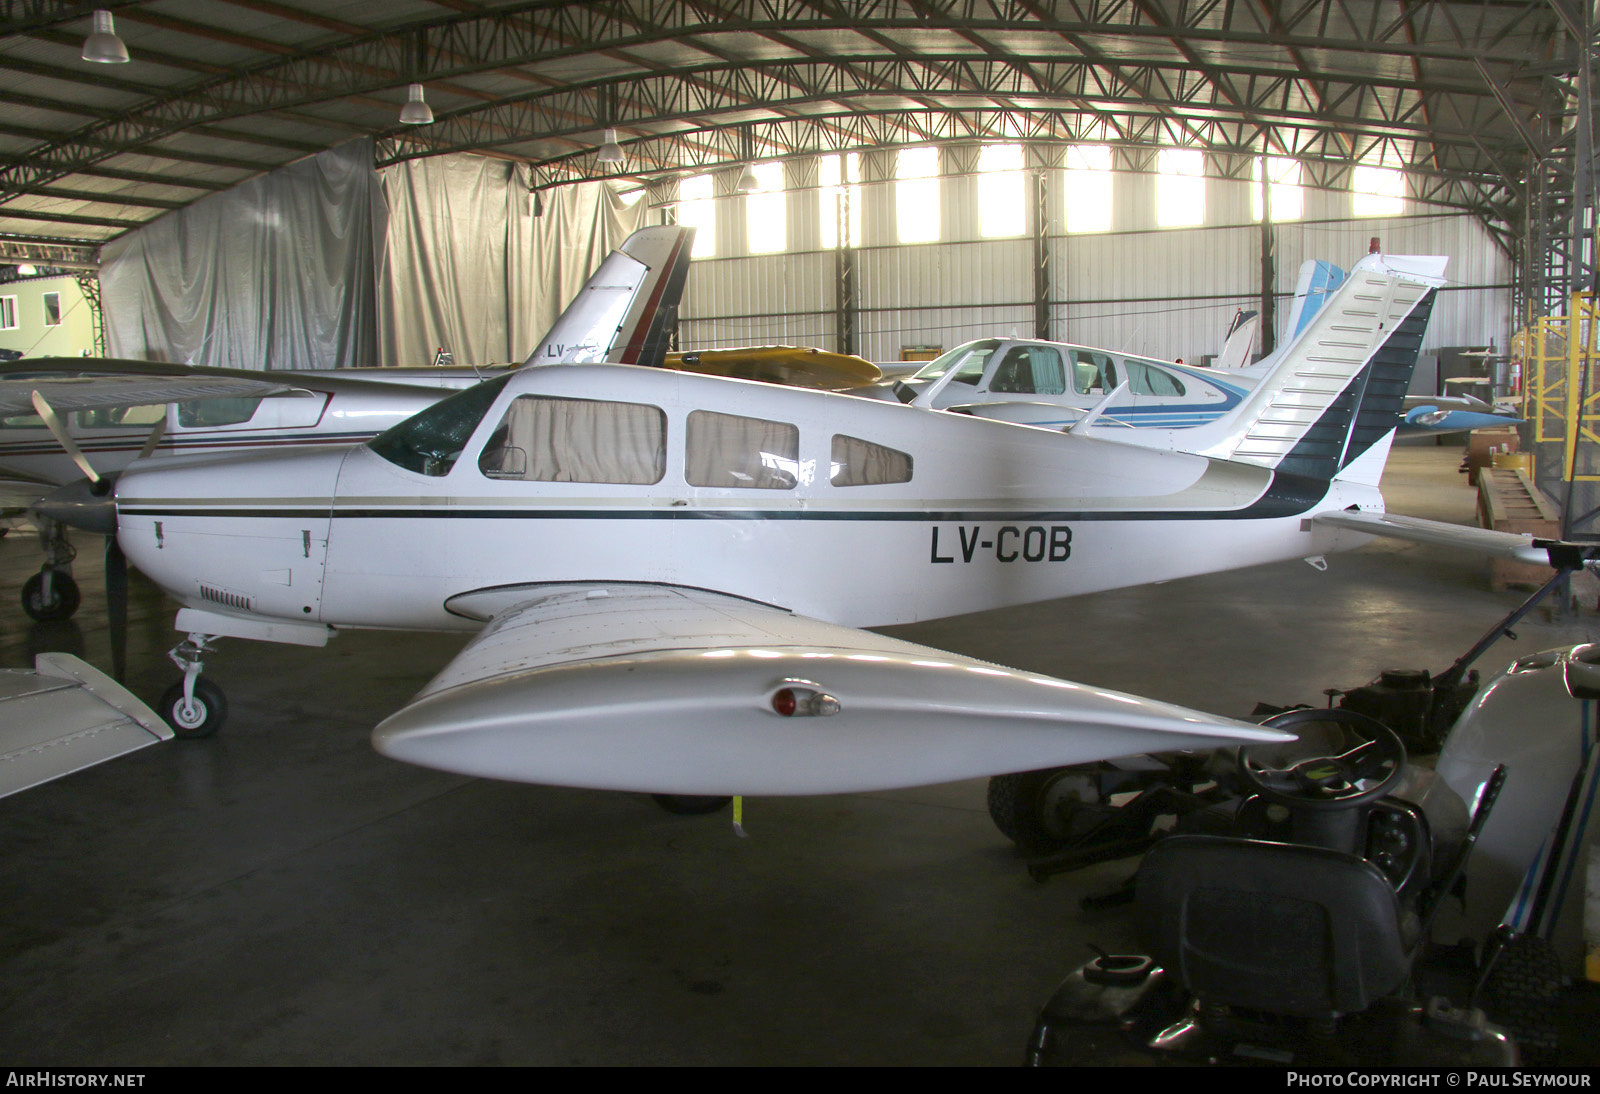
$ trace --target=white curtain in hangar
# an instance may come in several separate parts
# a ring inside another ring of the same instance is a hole
[[[609,184],[588,182],[530,194],[523,165],[471,155],[451,155],[407,161],[379,171],[389,210],[388,234],[379,272],[379,360],[386,365],[428,364],[440,348],[450,351],[456,364],[487,364],[525,359],[601,260],[645,221],[646,204],[624,205]]]
[[[324,369],[373,364],[377,354],[376,243],[384,236],[384,206],[373,167],[374,143],[365,139],[351,142],[204,199],[104,245],[100,275],[108,351],[112,356],[251,369]]]

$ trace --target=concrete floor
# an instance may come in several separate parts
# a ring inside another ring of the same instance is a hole
[[[231,701],[230,725],[214,740],[165,744],[0,802],[0,1062],[21,1065],[364,1064],[1017,1064],[1039,1006],[1094,942],[1111,950],[1134,946],[1127,912],[1082,912],[1078,899],[1120,880],[1128,866],[1112,864],[1037,885],[987,819],[981,780],[894,793],[746,802],[747,839],[736,838],[727,817],[669,817],[642,796],[483,782],[381,759],[366,743],[370,728],[420,687],[463,642],[460,637],[345,633],[324,651],[228,641],[207,670]],[[994,661],[1243,716],[1256,701],[1320,703],[1323,687],[1362,684],[1384,667],[1443,668],[1523,596],[1489,591],[1482,560],[1387,542],[1332,559],[1325,574],[1298,562],[894,629],[896,635]],[[26,666],[37,649],[65,649],[107,664],[97,542],[79,537],[85,605],[72,624],[31,625],[14,605],[15,590],[38,563],[31,541],[11,535],[0,546],[0,666]],[[1471,523],[1473,502],[1452,447],[1397,448],[1386,484],[1393,510]],[[172,605],[135,577],[129,684],[150,699],[171,682]],[[1539,612],[1480,662],[1489,671],[1531,651],[1600,636],[1591,593],[1583,613],[1562,619]]]

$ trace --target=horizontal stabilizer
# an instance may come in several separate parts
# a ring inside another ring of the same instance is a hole
[[[1537,545],[1532,536],[1465,526],[1401,515],[1351,510],[1322,512],[1310,518],[1313,522],[1352,530],[1370,535],[1468,551],[1489,557],[1509,559],[1539,565],[1550,565],[1549,547]]]
[[[44,653],[37,656],[35,671],[0,670],[0,798],[172,738],[172,731],[156,714],[114,681],[75,657],[62,653]]]
[[[719,594],[661,586],[599,584],[531,589],[523,602],[500,613],[417,698],[374,730],[374,745],[391,758],[459,773],[544,784],[693,795],[842,793],[910,786],[1157,751],[1211,747],[1234,742],[1281,739],[1274,731],[1150,700],[993,665]]]

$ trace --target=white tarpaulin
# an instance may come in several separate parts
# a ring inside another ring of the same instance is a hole
[[[521,165],[470,155],[425,158],[375,170],[373,142],[359,139],[173,212],[104,246],[100,282],[111,356],[239,368],[302,369],[429,364],[440,347],[462,365],[523,360],[606,255],[646,221],[647,203],[624,204],[610,183],[577,184],[539,193],[536,207]]]
[[[384,207],[373,166],[373,142],[359,139],[170,213],[103,246],[100,278],[108,349],[111,356],[252,369],[324,369],[376,363],[375,242],[384,238]]]
[[[406,161],[379,171],[389,208],[388,238],[379,275],[379,354],[382,365],[427,364],[440,347],[452,353],[455,364],[484,364],[524,360],[603,258],[645,221],[646,204],[625,205],[606,183],[577,184],[539,193],[537,217],[523,166],[471,155],[450,155]]]

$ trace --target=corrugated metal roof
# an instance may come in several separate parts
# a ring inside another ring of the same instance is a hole
[[[0,231],[31,238],[107,240],[179,203],[238,182],[361,134],[379,137],[384,162],[445,152],[478,151],[531,163],[535,186],[616,174],[648,178],[744,160],[752,147],[800,156],[849,148],[1024,135],[1045,163],[1070,141],[1110,139],[1134,149],[1174,140],[1228,154],[1292,153],[1336,171],[1385,151],[1406,158],[1431,198],[1511,222],[1525,199],[1525,175],[1550,120],[1578,56],[1552,0],[1347,0],[1336,5],[1142,0],[1099,6],[1052,0],[834,0],[826,4],[620,0],[602,4],[495,0],[0,0]],[[78,57],[95,8],[110,10],[133,60],[124,66],[87,63]],[[436,123],[404,128],[396,119],[411,81],[424,82]],[[595,162],[600,128],[615,126],[628,158],[620,169]]]

